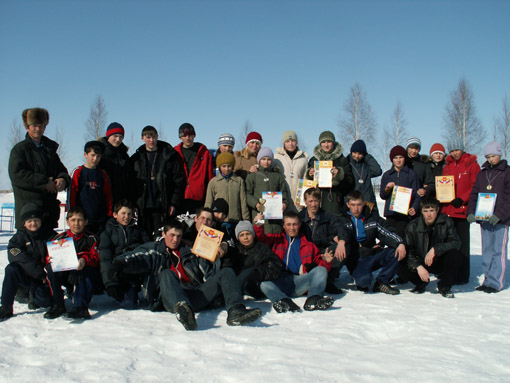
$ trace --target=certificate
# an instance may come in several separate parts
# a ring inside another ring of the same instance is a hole
[[[217,254],[224,234],[220,231],[216,230],[205,225],[202,225],[200,230],[196,238],[192,249],[192,253],[213,262],[216,260]]]
[[[262,198],[266,201],[264,205],[265,206],[264,215],[265,219],[283,219],[283,201],[282,192],[262,192]]]
[[[475,213],[475,219],[479,221],[488,221],[492,216],[494,212],[495,204],[497,196],[497,193],[478,193],[478,197],[477,202]]]
[[[305,207],[306,205],[304,201],[304,193],[305,193],[307,189],[316,187],[317,183],[313,180],[309,180],[299,179],[298,184],[296,195],[294,200],[296,205],[302,206]]]
[[[436,176],[435,178],[436,198],[442,203],[448,203],[455,199],[454,176],[448,175],[450,176]]]
[[[399,213],[407,215],[409,208],[411,200],[413,188],[408,188],[401,186],[395,186],[392,193],[389,210]]]
[[[316,181],[319,188],[332,188],[332,175],[331,171],[333,166],[333,161],[315,161],[314,166],[315,171],[314,176],[314,180]]]
[[[48,242],[47,243],[47,248],[50,259],[51,265],[53,272],[58,272],[62,271],[75,270],[78,266],[78,259],[76,251],[74,244],[73,238],[64,238]]]

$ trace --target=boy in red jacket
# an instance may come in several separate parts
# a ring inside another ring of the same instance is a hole
[[[283,216],[283,231],[279,233],[273,233],[265,234],[263,224],[258,222],[264,217],[260,214],[255,217],[255,231],[257,239],[269,246],[284,264],[282,276],[278,280],[261,282],[260,289],[272,301],[274,310],[278,313],[300,311],[298,307],[289,297],[299,297],[308,291],[308,296],[303,308],[308,311],[317,310],[327,310],[333,303],[333,298],[323,295],[326,286],[328,273],[334,256],[333,251],[326,249],[322,255],[315,245],[307,240],[305,236],[299,232],[301,221],[296,211],[286,211]]]
[[[99,253],[97,247],[98,240],[94,234],[86,231],[87,217],[83,208],[77,206],[68,210],[67,217],[67,223],[69,229],[55,237],[54,240],[69,238],[73,238],[74,244],[79,261],[76,270],[68,271],[53,272],[50,255],[48,258],[48,263],[46,267],[47,275],[53,297],[53,306],[43,315],[47,319],[55,319],[65,314],[66,319],[74,320],[87,319],[91,318],[88,307],[93,295],[96,286],[101,285],[101,276],[99,272]],[[68,289],[74,286],[74,292],[71,311],[66,313],[64,297],[62,286],[66,286]]]

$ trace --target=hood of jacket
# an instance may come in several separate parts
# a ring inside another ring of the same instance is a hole
[[[325,152],[321,147],[319,143],[314,149],[314,155],[317,160],[322,161],[331,161],[335,160],[339,158],[343,155],[343,147],[340,143],[336,142],[335,141],[333,150],[329,152]]]
[[[468,166],[477,161],[477,157],[475,154],[471,154],[464,152],[461,157],[457,162],[459,163],[463,163],[467,166]],[[451,155],[448,155],[445,160],[447,165],[456,162]]]

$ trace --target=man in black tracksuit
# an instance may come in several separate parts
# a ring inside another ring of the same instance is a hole
[[[448,216],[439,213],[440,203],[436,199],[428,198],[421,201],[422,216],[410,222],[405,229],[406,239],[408,250],[408,264],[411,271],[410,280],[415,284],[414,293],[423,293],[430,279],[429,273],[435,273],[439,277],[438,290],[443,297],[450,298],[454,297],[451,290],[460,263],[460,240],[455,230],[454,223]]]
[[[216,299],[223,297],[228,312],[227,325],[240,325],[249,323],[261,317],[261,309],[246,309],[243,303],[243,296],[234,272],[231,268],[220,269],[220,259],[213,263],[192,253],[189,247],[181,243],[183,228],[182,224],[176,220],[169,220],[164,226],[162,241],[149,242],[115,259],[110,270],[111,277],[115,278],[115,274],[122,272],[129,274],[141,274],[145,276],[144,286],[146,298],[151,305],[151,309],[156,310],[163,308],[168,311],[176,313],[177,319],[182,323],[186,330],[193,330],[197,328],[194,312],[205,309]]]

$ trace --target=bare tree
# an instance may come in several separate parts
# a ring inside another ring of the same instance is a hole
[[[390,143],[394,146],[398,145],[402,145],[407,137],[407,132],[406,127],[408,124],[404,114],[404,108],[399,100],[396,105],[391,116],[390,122],[391,124],[391,138]]]
[[[106,125],[108,112],[106,110],[104,99],[100,95],[96,97],[91,105],[90,110],[89,117],[85,124],[86,126],[86,133],[84,137],[86,141],[95,140],[102,136],[105,132]]]
[[[157,129],[158,133],[158,140],[166,141],[166,132],[162,122],[160,121]]]
[[[503,152],[503,158],[509,159],[508,155],[510,154],[510,103],[506,94],[505,95],[502,105],[502,109],[501,113],[499,117],[495,119],[494,128],[494,140],[500,142],[502,146]]]
[[[382,138],[381,142],[382,144],[377,145],[379,153],[380,162],[382,165],[384,171],[388,170],[391,166],[391,163],[389,159],[389,153],[392,147],[395,146],[394,141],[393,130],[391,130],[387,127],[384,127],[382,134]]]
[[[24,130],[22,124],[18,123],[18,119],[13,119],[12,124],[10,128],[7,144],[8,146],[8,150],[10,151],[12,147],[22,140],[24,135]]]
[[[57,126],[55,130],[55,140],[59,145],[57,151],[57,153],[60,159],[64,164],[67,163],[68,158],[67,157],[67,149],[65,143],[64,134],[64,130],[59,126]]]
[[[296,135],[298,139],[298,145],[299,149],[303,152],[306,152],[307,150],[307,146],[305,140],[300,139],[300,136],[296,134]],[[311,156],[313,156],[313,153],[307,153]]]
[[[247,119],[242,130],[239,136],[239,140],[236,143],[236,147],[240,150],[244,149],[246,139],[249,133],[253,131],[252,125],[250,121],[248,120]]]
[[[465,78],[460,78],[457,89],[450,93],[450,100],[445,109],[444,121],[446,130],[444,137],[447,141],[454,139],[460,139],[463,144],[466,151],[471,152],[477,152],[479,144],[484,140],[484,130],[481,123],[476,115],[476,110],[474,102],[474,96],[471,87]]]
[[[356,83],[350,90],[348,99],[345,102],[343,108],[343,114],[339,118],[338,124],[340,128],[340,133],[347,145],[359,139],[363,139],[368,144],[373,143],[375,139],[376,127],[376,120],[370,104],[368,102],[366,94],[359,83]]]

